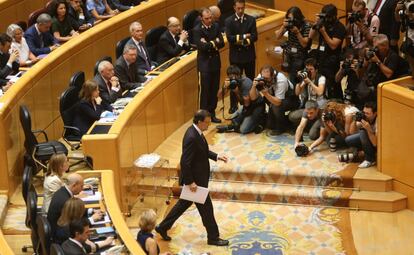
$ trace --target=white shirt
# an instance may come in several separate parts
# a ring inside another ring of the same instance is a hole
[[[29,60],[29,55],[30,51],[28,46],[24,37],[22,37],[21,42],[22,43],[19,43],[15,41],[12,42],[9,52],[11,54],[13,50],[17,50],[19,53],[19,61],[20,63],[24,63]]]
[[[42,208],[43,212],[47,213],[50,205],[50,203],[55,192],[61,188],[64,184],[60,178],[56,175],[50,175],[52,176],[47,176],[45,177],[43,185],[44,189],[44,195],[43,204]]]
[[[197,125],[193,123],[194,128],[196,129],[200,136],[204,133],[199,129]]]

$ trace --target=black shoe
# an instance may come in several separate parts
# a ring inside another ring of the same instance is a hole
[[[238,107],[237,109],[237,106],[233,107],[231,107],[228,112],[230,114],[232,114],[237,111]]]
[[[208,240],[207,243],[209,245],[223,246],[227,246],[229,245],[229,241],[228,240],[224,240],[224,239],[219,238],[216,240]]]
[[[211,121],[214,123],[221,123],[222,121],[216,117],[215,116],[211,116]]]
[[[159,228],[159,226],[156,226],[155,229],[156,232],[161,236],[163,240],[168,241],[172,240],[171,239],[170,235],[169,237],[166,231],[162,229]]]
[[[256,126],[256,128],[254,129],[254,133],[257,134],[261,133],[264,129],[265,128],[261,125],[260,125]]]

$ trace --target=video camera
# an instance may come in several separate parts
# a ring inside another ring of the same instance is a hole
[[[358,21],[361,21],[364,17],[362,13],[358,12],[353,12],[348,16],[348,20],[350,24],[352,24]]]
[[[297,76],[298,82],[301,82],[307,78],[309,74],[309,72],[306,68],[304,69],[303,70],[298,72]]]

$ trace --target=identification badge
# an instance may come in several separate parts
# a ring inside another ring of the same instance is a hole
[[[293,47],[291,49],[292,54],[293,53],[297,53],[298,52],[297,48]]]
[[[325,46],[320,46],[319,49],[320,51],[324,52],[325,50]]]

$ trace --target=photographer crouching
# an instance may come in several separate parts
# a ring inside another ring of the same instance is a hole
[[[401,22],[401,32],[405,33],[404,41],[402,42],[400,50],[404,53],[405,58],[408,62],[410,66],[411,71],[411,75],[414,76],[414,71],[413,73],[414,67],[414,1],[399,1],[396,7],[395,12],[395,18],[397,22]]]
[[[239,104],[241,105],[233,115],[232,123],[228,125],[217,126],[218,132],[225,132],[232,131],[239,132],[242,134],[246,134],[251,132],[260,133],[263,129],[262,121],[264,116],[265,108],[263,97],[259,95],[252,100],[251,91],[253,88],[253,83],[248,77],[242,77],[240,68],[234,65],[232,65],[227,68],[227,77],[224,83],[223,89],[218,92],[218,97],[223,97],[227,90],[233,92],[236,97]]]
[[[351,147],[355,147],[363,150],[365,159],[359,166],[359,168],[366,168],[375,165],[376,161],[377,132],[377,115],[376,104],[373,102],[367,102],[364,106],[363,111],[355,113],[355,119],[351,124],[353,129],[359,130],[358,132],[347,137],[345,139],[346,144]]]
[[[265,102],[269,107],[269,111],[266,120],[267,121],[266,125],[270,130],[270,135],[273,136],[281,134],[288,128],[290,124],[286,115],[285,114],[286,111],[297,109],[299,105],[299,101],[293,90],[293,86],[291,83],[283,73],[279,72],[269,65],[266,65],[261,68],[260,73],[253,82],[252,88],[250,91],[250,99],[254,101],[261,97],[262,94]]]

